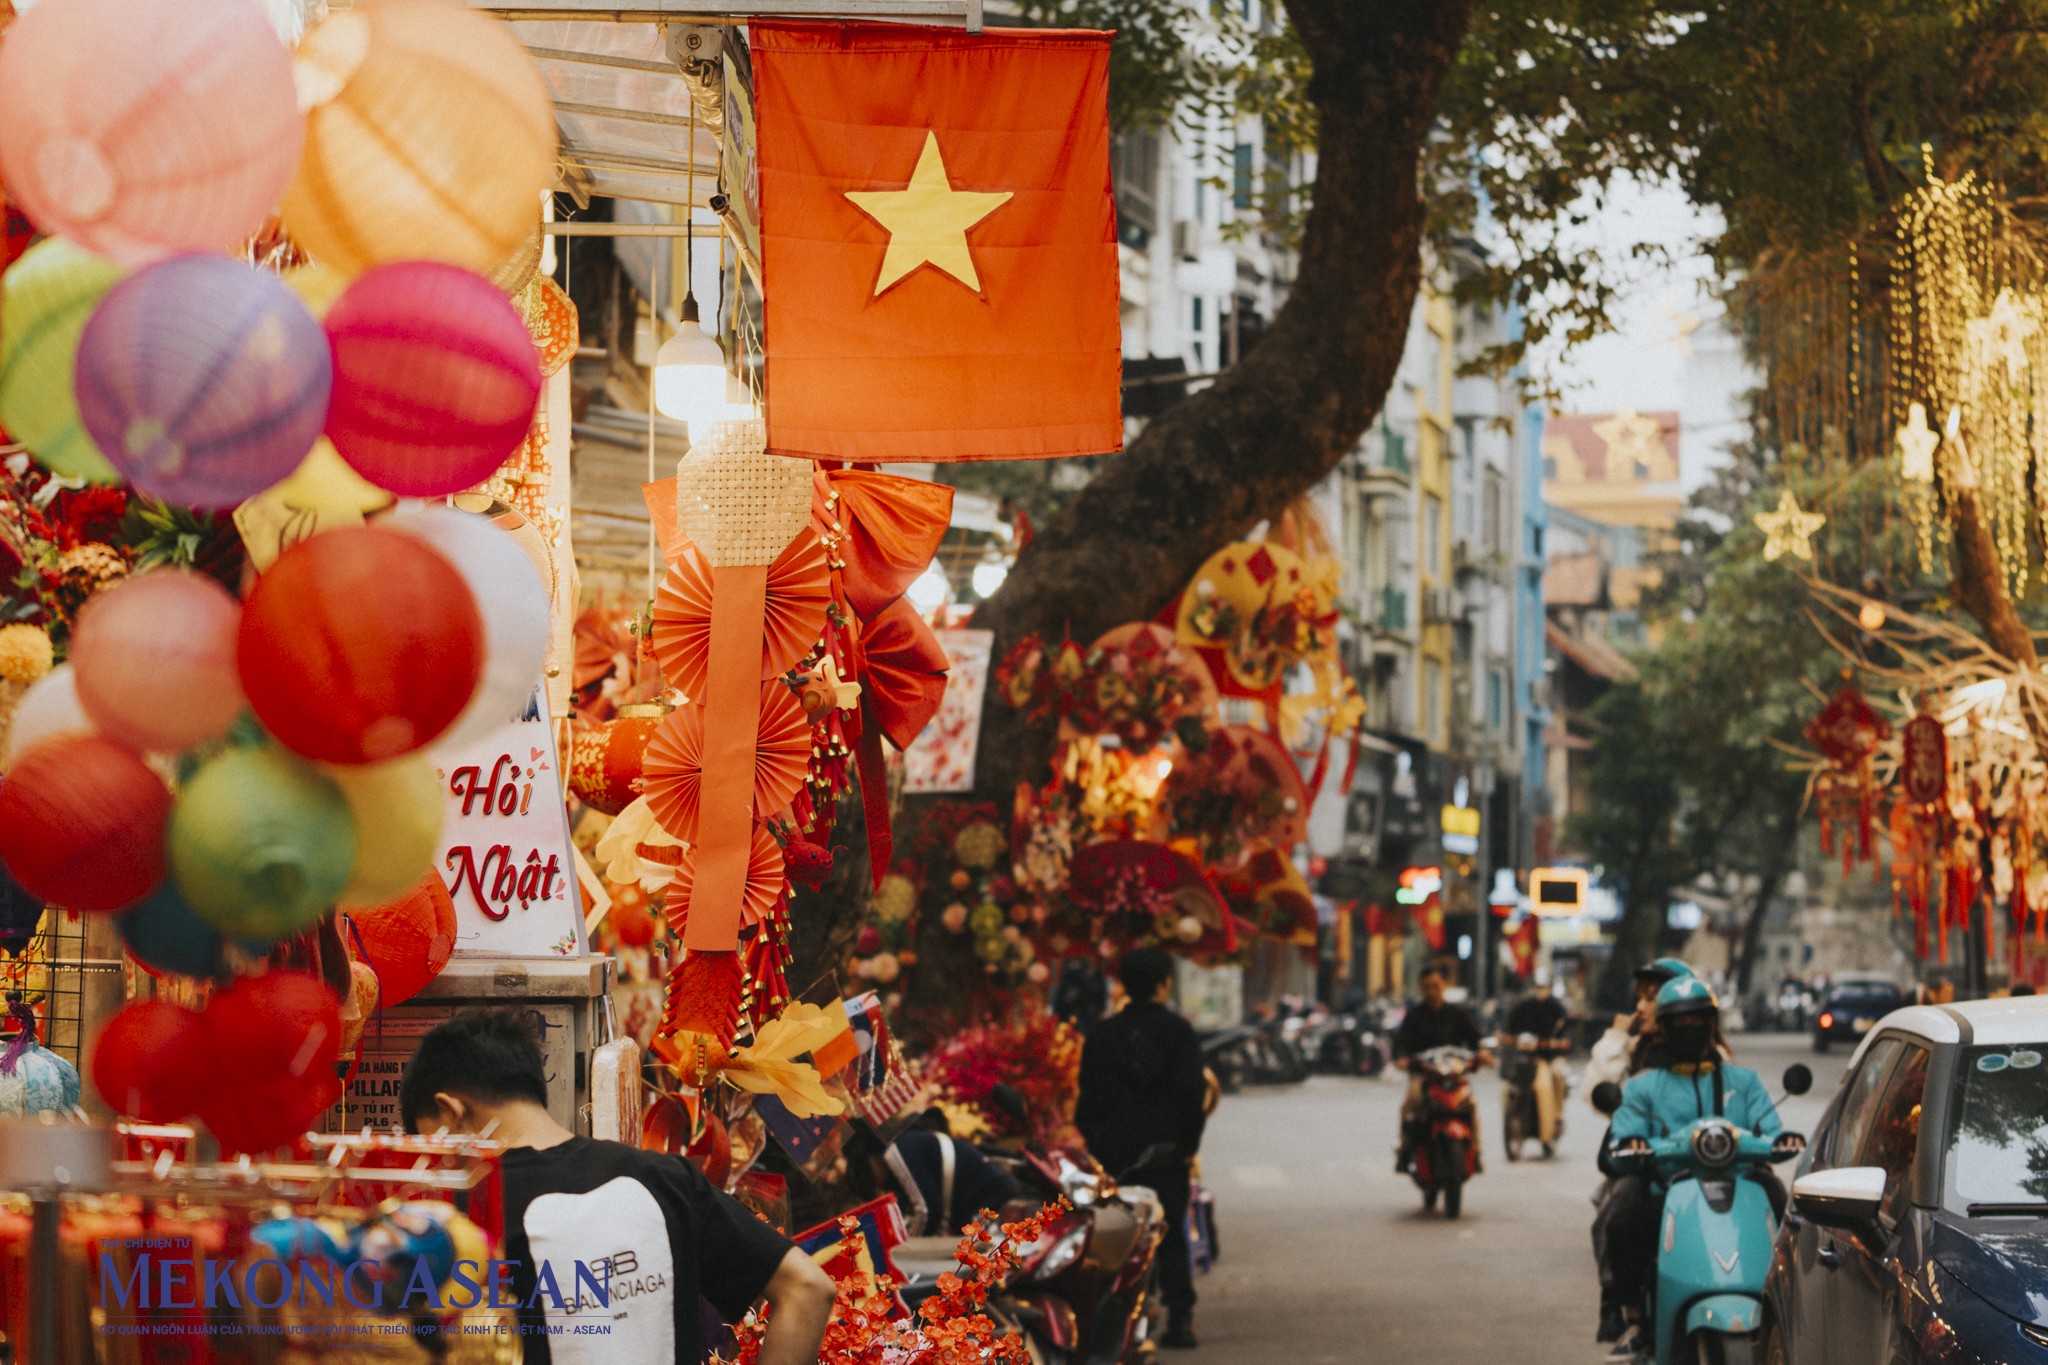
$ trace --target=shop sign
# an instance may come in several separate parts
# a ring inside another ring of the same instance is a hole
[[[1468,855],[1476,854],[1479,850],[1479,839],[1482,817],[1479,808],[1445,804],[1441,809],[1440,822],[1443,849],[1447,852]]]
[[[1586,913],[1588,896],[1588,873],[1584,868],[1565,867],[1535,868],[1530,875],[1529,903],[1534,913],[1539,916],[1576,916]]]
[[[523,717],[478,740],[433,751],[446,803],[438,867],[457,909],[457,954],[523,957],[568,957],[583,951],[581,902],[552,730],[544,697],[537,689]]]

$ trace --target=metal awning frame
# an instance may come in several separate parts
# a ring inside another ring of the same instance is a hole
[[[752,3],[733,3],[727,0],[469,0],[472,6],[508,20],[573,20],[648,23],[684,22],[742,24],[754,19],[779,18],[839,19],[932,24],[961,24],[969,33],[982,31],[984,0],[756,0]]]

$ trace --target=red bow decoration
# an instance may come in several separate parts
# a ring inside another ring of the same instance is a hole
[[[815,481],[813,524],[822,540],[835,547],[834,563],[846,601],[862,621],[871,621],[902,595],[931,562],[949,526],[955,490],[943,485],[868,470],[821,470]]]

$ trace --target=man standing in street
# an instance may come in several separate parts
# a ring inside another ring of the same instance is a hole
[[[833,1305],[834,1284],[805,1253],[710,1183],[686,1159],[575,1135],[549,1115],[543,1059],[529,1018],[511,1010],[478,1010],[460,1012],[423,1037],[400,1083],[400,1108],[408,1132],[484,1134],[505,1145],[502,1162],[505,1241],[527,1365],[569,1365],[573,1362],[696,1365],[705,1358],[704,1304],[730,1324],[764,1297],[773,1310],[759,1352],[760,1365],[813,1365]],[[599,1275],[608,1290],[597,1302],[578,1277],[578,1265]]]
[[[1160,1279],[1170,1321],[1162,1345],[1182,1349],[1197,1346],[1191,1318],[1196,1300],[1186,1227],[1190,1196],[1190,1165],[1199,1148],[1205,1123],[1204,1102],[1206,1086],[1201,1050],[1192,1026],[1166,1003],[1172,990],[1173,958],[1160,948],[1139,948],[1125,955],[1117,971],[1129,1001],[1119,1013],[1097,1024],[1084,1040],[1075,1121],[1091,1152],[1112,1176],[1153,1189],[1160,1198],[1168,1228],[1159,1253]]]
[[[1407,1091],[1401,1108],[1396,1173],[1407,1174],[1412,1160],[1414,1128],[1423,1103],[1423,1077],[1410,1063],[1415,1056],[1441,1046],[1457,1046],[1479,1052],[1482,1034],[1469,1011],[1445,999],[1446,981],[1440,968],[1425,968],[1419,980],[1421,999],[1407,1010],[1393,1040],[1395,1065],[1410,1072]]]

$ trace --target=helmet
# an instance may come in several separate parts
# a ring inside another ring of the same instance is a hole
[[[1670,979],[1660,988],[1655,1001],[1655,1016],[1660,1021],[1683,1016],[1718,1011],[1718,1002],[1709,986],[1697,977],[1690,973]]]
[[[1663,957],[1636,968],[1633,975],[1638,983],[1662,986],[1673,979],[1694,976],[1694,971],[1683,960],[1673,957]]]

